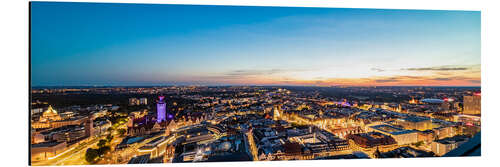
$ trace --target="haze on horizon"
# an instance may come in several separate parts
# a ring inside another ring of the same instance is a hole
[[[51,2],[31,2],[31,77],[33,86],[118,85],[130,86],[137,85],[296,85],[329,86],[347,85],[352,86],[481,86],[480,11],[400,10],[327,8],[213,6],[150,4],[61,3]]]

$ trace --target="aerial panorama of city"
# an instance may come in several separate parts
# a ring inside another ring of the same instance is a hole
[[[70,165],[258,161],[362,159],[481,156],[481,78],[480,11],[320,8],[147,4],[45,2],[30,2],[30,116],[29,127],[30,139],[29,158],[32,166]]]
[[[34,165],[117,164],[240,161],[304,160],[321,159],[393,158],[456,156],[461,154],[449,154],[463,144],[471,141],[480,131],[480,88],[476,87],[280,87],[234,86],[207,87],[202,86],[173,86],[165,87],[44,88],[32,90],[32,143],[31,158]]]

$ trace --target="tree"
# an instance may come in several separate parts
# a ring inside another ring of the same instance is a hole
[[[113,136],[110,134],[108,134],[106,138],[106,142],[108,143],[112,141],[111,140],[113,139]]]
[[[101,156],[105,154],[110,151],[111,151],[111,148],[108,146],[103,146],[104,147],[100,147],[98,150],[99,157],[100,156]]]
[[[126,133],[126,129],[119,129],[117,130],[119,135],[122,136]]]
[[[414,144],[416,147],[419,147],[424,144],[423,141],[420,141]]]
[[[90,148],[89,147],[86,151],[85,158],[85,160],[91,164],[95,163],[99,156],[98,150]]]
[[[101,141],[100,139],[97,145],[100,149],[101,148],[105,146],[107,142],[105,139],[101,139]]]

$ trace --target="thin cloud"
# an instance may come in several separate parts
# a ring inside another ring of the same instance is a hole
[[[442,81],[449,81],[454,79],[452,78],[431,78],[431,80]]]
[[[475,84],[480,83],[481,83],[481,80],[466,80],[471,83],[477,83]]]
[[[383,83],[392,82],[396,82],[400,80],[397,79],[379,79],[374,81],[377,83]]]
[[[380,72],[384,72],[385,70],[384,69],[376,68],[372,68],[369,70]]]
[[[404,68],[400,70],[415,71],[460,71],[469,70],[469,68],[463,67],[426,67],[422,68]]]
[[[298,71],[296,70],[275,69],[270,69],[268,70],[237,70],[229,71],[224,73],[206,76],[198,76],[198,78],[201,78],[209,80],[249,80],[257,79],[261,77],[270,76],[275,74],[289,72],[294,71]]]

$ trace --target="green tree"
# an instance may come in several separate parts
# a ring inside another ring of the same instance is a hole
[[[114,138],[113,137],[110,133],[108,136],[107,134],[106,141],[107,143],[112,142],[110,141]]]
[[[105,146],[107,142],[107,140],[103,139],[99,140],[99,141],[97,145],[100,149],[101,148]]]
[[[100,156],[107,153],[107,152],[111,151],[111,150],[110,146],[102,146],[104,147],[100,147],[98,150],[98,152],[99,156]]]
[[[416,142],[414,145],[417,147],[419,147],[424,144],[423,141],[418,141],[420,142]]]
[[[119,135],[122,136],[126,133],[126,129],[119,129],[117,130]]]
[[[90,148],[86,150],[85,159],[88,163],[93,164],[96,162],[99,156],[98,150]]]

